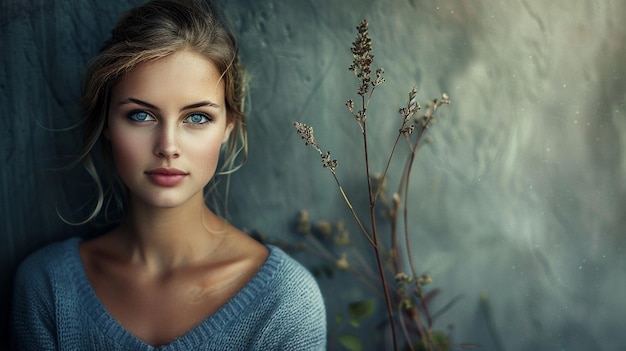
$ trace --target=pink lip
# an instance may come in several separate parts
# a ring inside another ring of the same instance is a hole
[[[145,172],[151,181],[156,184],[162,186],[174,186],[180,183],[188,174],[188,173],[178,169],[174,168],[157,168]]]

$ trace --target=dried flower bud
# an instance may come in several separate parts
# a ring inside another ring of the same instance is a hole
[[[381,173],[376,173],[370,176],[372,187],[375,191],[376,192],[382,192],[386,190],[387,188],[387,177],[383,178],[383,174]]]
[[[309,221],[309,217],[310,218],[308,210],[304,209],[299,212],[299,220],[305,221]]]
[[[323,167],[328,168],[334,173],[336,168],[338,165],[338,161],[330,158],[330,151],[323,153],[319,147],[316,141],[314,136],[314,132],[313,128],[304,124],[299,122],[295,122],[294,125],[298,133],[305,141],[305,145],[310,145],[321,155]]]
[[[343,221],[344,220],[338,220],[335,224],[335,229],[339,232],[341,232],[345,230],[345,225]]]
[[[368,32],[368,24],[367,20],[364,20],[356,27],[357,31],[357,35],[355,40],[352,44],[351,50],[353,57],[353,61],[349,68],[361,82],[361,83],[357,91],[358,95],[363,96],[370,91],[370,85],[375,86],[384,82],[384,78],[382,76],[383,71],[379,69],[377,72],[377,76],[376,81],[372,82],[371,79],[371,67],[374,57],[370,52],[372,48],[372,42]]]
[[[410,136],[414,130],[415,127],[416,126],[411,124],[411,125],[408,126],[400,129],[399,132],[406,137]]]
[[[339,269],[345,270],[351,267],[347,259],[347,253],[343,252],[340,257],[335,263],[336,267]]]
[[[394,208],[398,208],[400,204],[401,199],[399,194],[396,192],[394,192],[392,196],[392,199],[394,204]]]
[[[361,85],[360,85],[357,91],[357,94],[361,96],[364,96],[369,90],[369,85],[367,84],[363,84]]]
[[[331,223],[325,220],[320,220],[322,221],[318,221],[315,225],[315,228],[321,235],[325,237],[329,237],[332,233],[332,227]]]
[[[378,68],[376,71],[376,78],[374,82],[371,84],[375,87],[385,82],[387,80],[383,77],[384,71],[382,68]]]
[[[321,153],[323,167],[326,168],[330,168],[330,170],[334,172],[336,168],[338,165],[338,161],[330,158],[330,151],[325,152],[327,153]]]
[[[296,220],[296,232],[300,234],[310,234],[311,232],[311,225],[309,217],[309,212],[306,210],[301,210],[298,215],[297,219]]]
[[[359,110],[355,116],[355,118],[358,122],[362,122],[366,120],[366,114],[364,110]]]
[[[409,93],[409,103],[413,103],[415,101],[417,93],[417,88],[418,87],[414,86]]]
[[[424,114],[425,119],[427,119],[431,117],[432,117],[432,113],[433,111],[431,107],[427,108]]]
[[[410,276],[403,272],[401,272],[395,275],[395,277],[396,283],[401,284],[399,283],[407,284],[411,282],[412,280],[412,278]]]
[[[425,273],[417,280],[417,284],[420,286],[423,286],[432,283],[432,278],[429,273]]]
[[[348,230],[344,229],[340,230],[338,230],[338,234],[336,234],[333,238],[334,241],[337,246],[348,246],[350,243],[350,234]]]
[[[314,131],[312,127],[308,126],[305,124],[299,122],[295,122],[294,125],[297,130],[297,132],[305,141],[305,145],[310,145],[317,149],[319,149],[319,148],[315,139],[314,135]]]
[[[399,113],[402,119],[402,127],[399,132],[407,136],[413,132],[412,128],[404,127],[406,123],[408,123],[413,115],[422,108],[416,100],[417,91],[417,87],[413,87],[409,94],[409,98],[406,107],[400,108]]]
[[[346,105],[348,109],[352,114],[354,110],[354,101],[350,99],[351,100],[347,100]]]

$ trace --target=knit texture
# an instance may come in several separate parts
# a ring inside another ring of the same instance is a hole
[[[317,283],[307,270],[277,247],[269,245],[270,255],[260,270],[245,287],[241,290],[225,305],[189,332],[167,345],[156,347],[146,344],[123,328],[105,309],[88,282],[78,249],[81,238],[72,238],[49,245],[29,256],[20,266],[16,274],[12,327],[15,350],[172,350],[217,351],[238,350],[324,350],[326,345],[326,318],[323,300]]]

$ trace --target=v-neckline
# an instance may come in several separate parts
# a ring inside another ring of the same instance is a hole
[[[87,315],[92,319],[99,330],[113,343],[125,349],[148,350],[157,350],[161,351],[174,350],[184,350],[195,349],[199,343],[205,342],[229,324],[243,317],[246,309],[254,305],[255,299],[260,293],[264,292],[276,273],[282,261],[276,253],[276,247],[267,244],[269,254],[266,260],[259,270],[247,284],[233,296],[230,300],[211,315],[181,336],[167,344],[159,346],[150,345],[131,333],[108,312],[98,297],[88,280],[84,264],[81,258],[79,250],[80,238],[75,238],[72,253],[69,257],[71,266],[76,268],[73,273],[72,279],[78,290],[78,295]]]

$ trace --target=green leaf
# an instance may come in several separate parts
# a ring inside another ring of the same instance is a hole
[[[415,349],[421,351],[433,349],[444,351],[450,350],[450,341],[446,333],[441,331],[435,331],[430,335],[430,339],[429,346],[431,346],[427,348],[423,340],[418,340],[415,344]],[[461,345],[462,348],[467,348],[463,345]]]
[[[351,351],[361,351],[364,349],[360,340],[356,335],[352,334],[344,334],[339,337],[339,342],[346,348]]]
[[[337,314],[335,318],[336,323],[339,324],[343,323],[343,322],[345,319],[344,315],[342,314]]]
[[[369,299],[371,300],[367,300],[355,302],[348,305],[348,310],[351,320],[359,320],[364,319],[372,315],[374,312],[375,303],[373,299]]]

